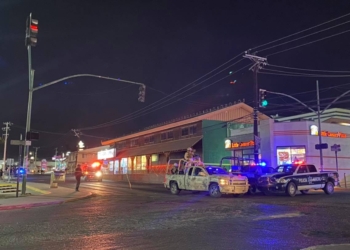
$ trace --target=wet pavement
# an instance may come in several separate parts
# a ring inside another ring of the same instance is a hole
[[[160,185],[132,184],[131,190],[127,183],[103,182],[83,182],[81,188],[96,194],[91,198],[60,205],[9,211],[0,211],[0,249],[157,249],[300,249],[318,245],[350,243],[350,191],[340,191],[331,196],[326,195],[322,192],[311,192],[306,195],[299,195],[295,197],[254,195],[248,195],[238,198],[227,196],[218,199],[212,198],[203,193],[181,192],[179,196],[172,195]],[[29,180],[43,183],[48,180],[46,176],[30,177]],[[74,182],[68,178],[67,182],[59,185],[67,187],[74,187]]]

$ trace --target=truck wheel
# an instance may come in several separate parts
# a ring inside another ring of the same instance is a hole
[[[237,197],[241,197],[245,194],[235,194],[232,196]]]
[[[176,182],[172,182],[170,185],[170,189],[171,193],[175,195],[179,194],[180,191]]]
[[[304,195],[308,193],[310,191],[308,190],[301,190],[300,192]]]
[[[209,188],[209,193],[211,197],[217,198],[221,197],[221,194],[218,184],[214,183],[210,185]]]
[[[330,195],[334,193],[334,186],[333,182],[329,181],[327,183],[326,181],[325,187],[323,189],[326,194]]]
[[[286,194],[290,196],[290,197],[294,197],[296,194],[297,188],[295,183],[294,182],[290,182],[287,187],[286,190]]]
[[[252,195],[256,194],[257,190],[255,186],[249,186],[248,193]]]

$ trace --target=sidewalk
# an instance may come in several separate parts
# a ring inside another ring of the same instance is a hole
[[[35,183],[28,182],[27,185],[26,195],[22,196],[20,191],[19,193],[19,197],[16,198],[16,193],[9,193],[0,195],[0,211],[3,210],[22,209],[35,207],[42,206],[62,204],[68,202],[70,202],[90,197],[92,194],[91,192],[83,191],[76,192],[75,190],[68,188],[60,187],[58,183],[58,188],[50,188],[49,184]],[[8,185],[10,184],[15,187],[17,183],[13,182],[9,183],[1,180],[0,182],[0,186]],[[21,182],[18,189],[21,189],[22,185]]]

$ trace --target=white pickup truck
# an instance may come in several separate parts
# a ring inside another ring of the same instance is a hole
[[[170,189],[172,194],[179,194],[180,190],[201,191],[209,191],[210,197],[219,197],[223,194],[232,194],[236,196],[240,196],[246,193],[249,188],[248,179],[244,176],[234,176],[230,174],[223,168],[206,166],[200,162],[186,162],[178,159],[176,160],[170,160],[168,164],[164,184],[165,188]]]

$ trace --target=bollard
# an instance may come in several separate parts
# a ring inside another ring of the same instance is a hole
[[[344,174],[344,178],[345,188],[347,188],[346,174],[345,172]]]
[[[50,188],[57,188],[58,186],[58,184],[55,180],[55,176],[54,172],[51,173],[50,182]]]

